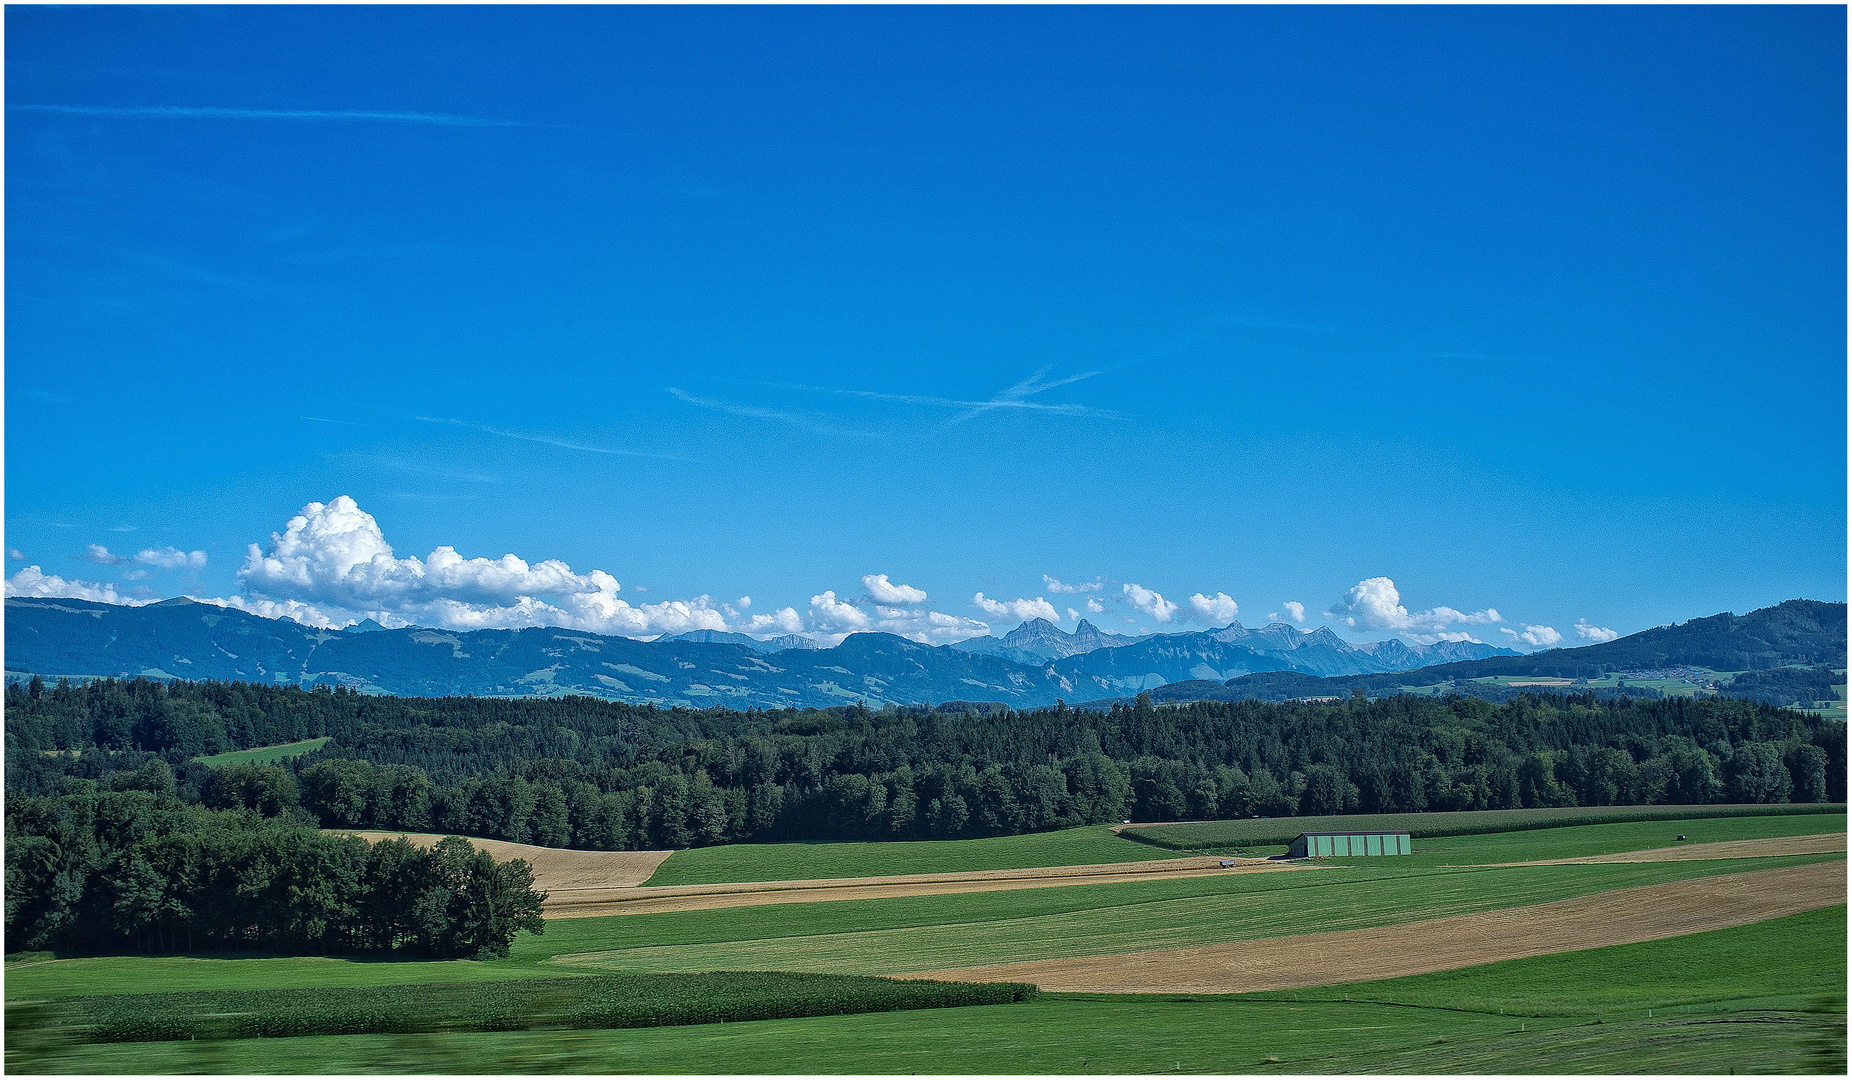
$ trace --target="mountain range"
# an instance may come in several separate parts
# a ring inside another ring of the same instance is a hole
[[[1742,616],[1722,615],[1597,645],[1525,656],[1476,642],[1348,644],[1326,628],[1306,632],[1281,623],[1131,638],[1103,632],[1083,620],[1071,634],[1043,620],[1030,620],[1003,638],[935,647],[880,633],[854,634],[827,650],[802,637],[767,642],[715,630],[646,641],[554,628],[454,631],[414,627],[388,629],[370,620],[344,630],[324,630],[179,598],[134,608],[73,600],[14,597],[5,601],[6,675],[168,677],[344,685],[367,692],[405,695],[556,696],[575,694],[664,705],[758,707],[981,701],[1021,708],[1116,698],[1166,686],[1165,698],[1347,694],[1354,684],[1378,692],[1488,674],[1550,674],[1685,663],[1732,669],[1816,663],[1845,653],[1845,606],[1798,601]]]

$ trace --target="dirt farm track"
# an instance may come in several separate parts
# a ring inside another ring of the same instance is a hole
[[[974,981],[1029,981],[1051,991],[1144,993],[1153,992],[1236,993],[1289,989],[1428,973],[1510,959],[1658,939],[1747,924],[1847,902],[1846,864],[1836,861],[1629,888],[1543,904],[1374,928],[1114,955],[942,970],[899,976]]]

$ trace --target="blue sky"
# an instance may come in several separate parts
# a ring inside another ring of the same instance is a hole
[[[10,590],[137,599],[187,593],[338,624],[359,614],[457,626],[558,622],[638,635],[706,624],[768,633],[888,628],[936,642],[1069,608],[1111,630],[1174,630],[1302,612],[1353,637],[1464,635],[1525,648],[1803,597],[1843,601],[1846,590],[1846,14],[1838,7],[1164,8],[191,8],[7,8],[6,536]]]

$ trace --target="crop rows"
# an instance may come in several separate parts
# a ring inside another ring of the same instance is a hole
[[[1636,807],[1574,807],[1479,811],[1245,819],[1144,826],[1123,829],[1120,835],[1169,850],[1214,850],[1290,843],[1302,832],[1408,831],[1414,838],[1470,835],[1585,825],[1650,821],[1803,814],[1840,814],[1846,812],[1845,804],[1773,804]]]
[[[517,979],[491,983],[96,995],[67,999],[48,1011],[53,1023],[86,1042],[124,1042],[456,1031],[504,1031],[540,1028],[634,1028],[1006,1003],[1033,999],[1038,989],[1022,982],[982,984],[782,972],[714,972]]]

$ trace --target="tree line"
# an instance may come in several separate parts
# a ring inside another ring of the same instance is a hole
[[[1530,693],[1506,701],[1408,696],[1323,702],[1196,702],[1159,708],[1146,696],[1106,711],[869,709],[859,704],[823,710],[666,709],[585,699],[392,698],[247,684],[99,680],[82,686],[8,688],[8,793],[46,794],[71,777],[98,779],[155,759],[172,765],[181,801],[272,820],[298,813],[326,827],[434,831],[588,849],[658,849],[743,841],[919,839],[999,835],[1110,821],[1663,803],[1844,801],[1846,773],[1844,725],[1747,701],[1710,699],[1622,700]],[[259,746],[328,735],[328,746],[279,765],[206,766],[190,756],[221,741]]]
[[[432,957],[505,956],[517,930],[541,933],[540,905],[546,894],[534,891],[531,869],[524,861],[499,862],[454,836],[426,850],[399,839],[377,842],[319,831],[312,815],[288,797],[256,809],[219,810],[181,800],[168,764],[153,757],[134,770],[113,772],[104,782],[66,776],[58,794],[6,798],[5,933],[7,951],[42,950],[181,952],[203,949],[255,948],[294,953],[392,951]]]

